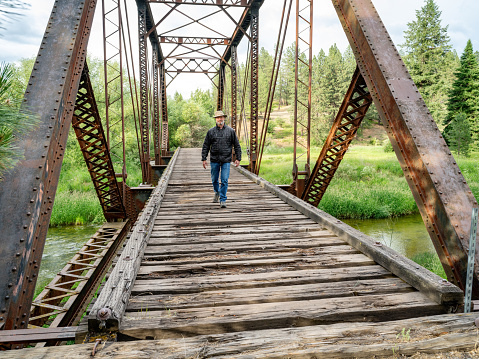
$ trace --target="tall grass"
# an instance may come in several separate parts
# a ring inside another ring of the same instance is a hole
[[[348,152],[337,171],[319,206],[323,210],[338,218],[356,218],[360,219],[377,218],[385,218],[417,213],[418,210],[398,162],[394,153],[385,153],[381,147],[361,146],[353,146]],[[292,180],[292,154],[285,151],[276,152],[274,147],[265,152],[262,162],[260,176],[275,184],[290,184]],[[320,148],[312,148],[311,163],[314,163],[320,152]]]
[[[418,213],[417,207],[396,156],[394,152],[385,152],[382,147],[370,146],[352,146],[346,154],[320,203],[319,208],[338,218],[350,218],[361,219],[394,217]],[[283,148],[276,146],[266,147],[261,166],[260,176],[275,184],[290,184],[292,180],[292,167],[293,157],[291,148]],[[468,157],[456,156],[457,163],[475,197],[479,199],[479,153],[475,152]],[[320,153],[320,148],[313,147],[311,153],[311,161],[312,167]]]

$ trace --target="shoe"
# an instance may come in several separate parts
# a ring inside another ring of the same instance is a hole
[[[226,208],[227,206],[226,207],[226,202],[220,202],[220,207],[222,208]]]
[[[213,198],[213,203],[218,203],[219,201],[219,196],[220,196],[219,192],[215,192],[214,199]]]

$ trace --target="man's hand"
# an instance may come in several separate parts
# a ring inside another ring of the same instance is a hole
[[[234,163],[235,167],[238,167],[240,163],[241,162],[237,160],[236,159]]]
[[[203,161],[203,166],[205,170],[207,167],[207,161]]]

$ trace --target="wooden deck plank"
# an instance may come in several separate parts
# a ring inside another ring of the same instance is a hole
[[[162,310],[171,310],[189,308],[214,307],[263,303],[281,302],[305,300],[323,299],[328,298],[386,294],[409,292],[414,290],[410,285],[397,278],[358,280],[353,280],[331,283],[324,283],[319,286],[315,284],[307,284],[271,287],[249,288],[207,291],[180,295],[163,294],[159,295],[139,295],[131,297],[127,311]]]
[[[263,272],[254,272],[230,274],[221,274],[213,276],[205,276],[185,275],[184,277],[170,278],[138,278],[135,282],[132,291],[135,295],[143,293],[160,294],[179,294],[218,290],[249,288],[269,287],[290,285],[311,284],[315,283],[320,287],[322,283],[333,283],[341,281],[384,278],[392,278],[391,273],[380,266],[376,265],[340,268],[314,269],[304,269],[292,271],[288,270],[278,270]]]
[[[148,337],[165,338],[179,338],[197,335],[226,333],[236,331],[270,329],[275,328],[309,326],[313,325],[354,322],[359,320],[368,321],[381,321],[405,319],[413,316],[435,315],[443,312],[443,307],[430,301],[426,296],[418,292],[409,293],[348,297],[334,301],[330,299],[268,303],[262,303],[251,305],[226,306],[210,308],[202,308],[180,309],[173,311],[155,311],[129,312],[125,313],[120,332],[132,338],[144,339]]]

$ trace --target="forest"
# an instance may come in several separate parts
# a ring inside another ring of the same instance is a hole
[[[479,197],[479,181],[476,161],[479,146],[479,56],[469,40],[460,56],[453,49],[446,25],[442,25],[440,9],[434,0],[426,0],[408,25],[404,35],[404,43],[397,45],[403,59],[440,130],[451,148],[475,196]],[[340,218],[385,218],[417,213],[417,208],[389,143],[376,109],[372,106],[353,145],[351,157],[346,157],[321,204],[320,208]],[[313,57],[312,106],[312,160],[314,164],[350,83],[356,64],[351,48],[340,49],[335,44],[326,50],[320,49]],[[292,106],[294,95],[295,43],[284,48],[274,99],[265,152],[265,156],[260,175],[277,185],[291,183],[292,143]],[[104,219],[74,133],[70,131],[51,222],[52,226],[68,224],[101,223]],[[36,127],[36,117],[25,109],[18,111],[35,59],[29,58],[13,63],[2,63],[0,70],[0,172],[9,171],[21,157],[21,150],[15,147],[15,139]],[[200,147],[206,132],[214,123],[212,116],[216,106],[216,89],[213,85],[209,90],[196,89],[187,100],[180,93],[168,94],[168,112],[171,150],[177,147]],[[127,106],[125,110],[128,185],[135,186],[142,182],[133,107]],[[259,56],[259,94],[261,114],[264,114],[273,66],[273,54],[262,47]],[[89,56],[88,65],[100,113],[103,119],[105,113],[104,69],[102,60]],[[133,96],[128,82],[124,80],[123,86],[127,99]],[[247,64],[240,64],[240,80],[245,78]],[[238,131],[245,150],[244,124]],[[356,194],[353,183],[360,183],[363,189]],[[247,100],[243,110],[247,122],[249,110]],[[304,68],[300,68],[300,76],[306,76]]]

